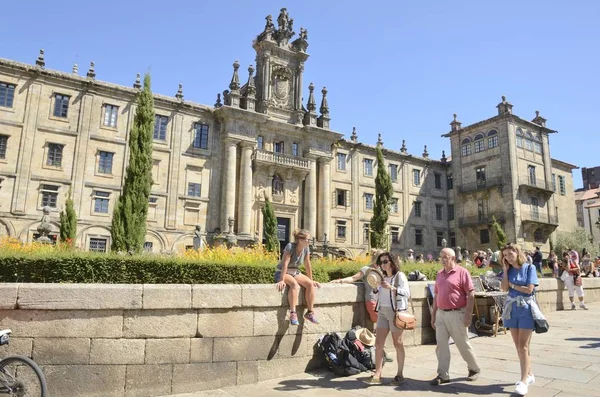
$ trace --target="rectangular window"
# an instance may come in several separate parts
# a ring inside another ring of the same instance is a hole
[[[399,243],[400,234],[399,227],[395,227],[393,226],[391,227],[390,227],[392,243]]]
[[[534,221],[539,219],[539,201],[537,197],[531,197],[531,215]]]
[[[340,189],[336,189],[336,205],[338,206],[342,206],[346,207],[347,205],[347,199],[348,191],[346,190]]]
[[[527,139],[526,137],[525,142],[525,149],[532,151],[533,149],[533,143],[531,139]]]
[[[43,184],[40,189],[42,194],[42,201],[41,203],[42,207],[47,206],[53,208],[57,208],[57,201],[59,186]]]
[[[201,184],[199,183],[188,183],[188,193],[187,195],[191,197],[201,197]]]
[[[480,187],[485,187],[486,183],[486,178],[485,167],[479,167],[477,168],[476,169],[476,178],[477,186]]]
[[[415,201],[414,204],[414,213],[415,217],[421,217],[422,215],[422,202],[420,201]]]
[[[563,176],[559,176],[559,184],[560,194],[562,195],[566,195],[566,190],[565,177]]]
[[[443,220],[443,204],[436,204],[435,206],[436,216],[436,220],[441,221]]]
[[[368,210],[372,210],[373,208],[373,194],[367,193],[365,193],[365,209]]]
[[[536,141],[533,143],[534,147],[534,152],[540,154],[541,154],[542,150],[541,149],[541,144],[538,142]]]
[[[94,191],[94,212],[97,213],[108,213],[109,211],[109,199],[110,193],[108,192],[98,191]]]
[[[298,156],[299,154],[299,152],[298,143],[294,143],[296,142],[292,143],[292,155],[294,156]]]
[[[70,96],[59,94],[55,94],[54,99],[55,100],[54,107],[53,116],[56,117],[66,118],[68,114],[68,111]]]
[[[448,204],[448,209],[447,207],[448,215],[448,221],[453,221],[455,216],[455,213],[454,204]]]
[[[89,247],[89,251],[94,252],[107,252],[107,239],[103,238],[90,238]]]
[[[465,144],[464,143],[461,147],[461,156],[464,157],[470,155],[471,155],[472,151],[471,144],[469,143]]]
[[[414,169],[412,170],[413,176],[413,184],[416,186],[420,186],[421,182],[420,181],[420,170],[418,169]]]
[[[556,175],[553,173],[551,177],[552,179],[552,188],[555,193],[556,191]]]
[[[456,233],[454,231],[450,231],[452,232],[449,232],[450,246],[451,247],[455,247],[456,245]]]
[[[6,155],[7,147],[8,136],[4,135],[0,135],[0,159],[6,159]]]
[[[447,190],[452,190],[453,188],[453,175],[451,174],[450,173],[447,177]]]
[[[193,148],[208,149],[208,142],[209,126],[205,124],[195,123],[194,126],[194,133]]]
[[[345,171],[346,169],[346,154],[344,153],[337,153],[337,169],[341,171]]]
[[[529,165],[528,168],[529,185],[536,185],[536,167],[534,166]]]
[[[489,244],[490,240],[490,236],[489,229],[481,229],[480,232],[480,244]]]
[[[156,197],[154,197],[150,196],[148,202],[149,200],[149,204],[156,204],[158,202],[158,198]]]
[[[345,239],[346,237],[346,221],[340,220],[338,220],[336,224],[336,237],[339,239]]]
[[[113,159],[114,153],[101,151],[99,153],[98,173],[108,174],[112,174],[112,169]]]
[[[488,137],[488,149],[494,148],[498,146],[498,137],[497,135],[493,135],[495,136]]]
[[[166,139],[166,133],[168,121],[168,117],[166,116],[156,115],[155,118],[155,124],[153,138],[154,140],[158,140],[165,141]]]
[[[422,246],[423,244],[423,230],[421,229],[415,229],[415,245],[418,246]]]
[[[106,104],[104,106],[104,118],[103,125],[108,127],[115,128],[116,128],[117,124],[118,112],[119,107],[114,105]]]
[[[369,233],[370,228],[370,224],[369,223],[365,223],[363,227],[363,243],[368,245],[370,232]]]
[[[389,170],[391,181],[395,183],[398,179],[398,165],[396,164],[390,164],[389,166]]]
[[[284,141],[280,141],[278,142],[274,142],[274,152],[277,153],[283,154],[284,152]]]
[[[442,247],[442,241],[444,238],[444,232],[440,231],[437,231],[436,234],[436,243],[438,247]]]
[[[264,141],[263,136],[259,135],[257,138],[257,149],[262,150],[263,150],[264,146]]]
[[[390,205],[390,212],[395,214],[399,212],[398,198],[391,198]]]
[[[479,221],[487,221],[487,217],[489,212],[488,209],[488,199],[478,199],[478,217]]]
[[[16,86],[11,84],[0,82],[0,106],[5,107],[12,108],[13,104],[15,90]]]
[[[524,147],[523,146],[523,137],[521,135],[517,135],[516,138],[516,146],[520,148]]]
[[[371,159],[364,159],[364,175],[368,176],[372,176],[373,174],[373,160]]]
[[[47,165],[54,167],[61,167],[62,163],[63,145],[52,143],[48,143],[48,150]]]
[[[442,189],[442,181],[441,183],[442,177],[441,179],[441,174],[437,173],[434,173],[434,185],[435,189]]]
[[[483,137],[482,139],[478,139],[474,141],[474,150],[476,154],[485,150],[485,147]]]

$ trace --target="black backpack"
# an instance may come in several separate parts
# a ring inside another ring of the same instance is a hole
[[[366,370],[350,352],[353,347],[345,340],[344,340],[336,333],[332,332],[323,336],[318,343],[318,346],[330,368],[337,376],[348,376],[355,375]]]

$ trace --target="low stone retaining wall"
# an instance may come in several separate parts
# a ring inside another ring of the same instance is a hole
[[[111,285],[89,284],[0,284],[0,325],[13,330],[12,343],[2,351],[2,355],[19,354],[31,357],[42,366],[47,378],[51,396],[70,397],[109,396],[161,396],[250,383],[299,373],[324,364],[314,351],[315,343],[322,334],[332,331],[344,332],[354,325],[367,325],[364,307],[364,288],[361,284],[351,285],[327,284],[317,292],[318,325],[302,322],[298,327],[290,326],[286,319],[287,297],[276,291],[273,285]],[[419,328],[405,334],[405,344],[409,346],[432,342],[434,337],[425,296],[425,282],[415,282],[410,284]],[[544,310],[559,310],[568,299],[562,283],[553,279],[543,279],[538,297]],[[600,279],[585,279],[586,301],[600,301]],[[489,301],[479,299],[480,310],[489,305]]]

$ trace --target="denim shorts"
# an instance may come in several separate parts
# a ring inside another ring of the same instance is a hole
[[[522,306],[518,306],[517,302],[513,302],[511,309],[511,318],[504,321],[504,326],[508,328],[523,329],[533,329],[535,328],[530,306],[526,304],[527,305]]]
[[[292,276],[292,277],[296,277],[297,275],[301,274],[299,270],[295,269],[294,269],[286,271],[288,272],[286,273]],[[279,270],[277,270],[274,275],[275,284],[276,282],[277,284],[280,280],[281,282],[281,271]]]

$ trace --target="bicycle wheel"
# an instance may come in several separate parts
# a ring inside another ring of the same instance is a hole
[[[10,356],[0,360],[0,394],[6,394],[11,396],[26,397],[47,397],[47,392],[46,381],[43,373],[36,363],[29,358],[21,356]]]

